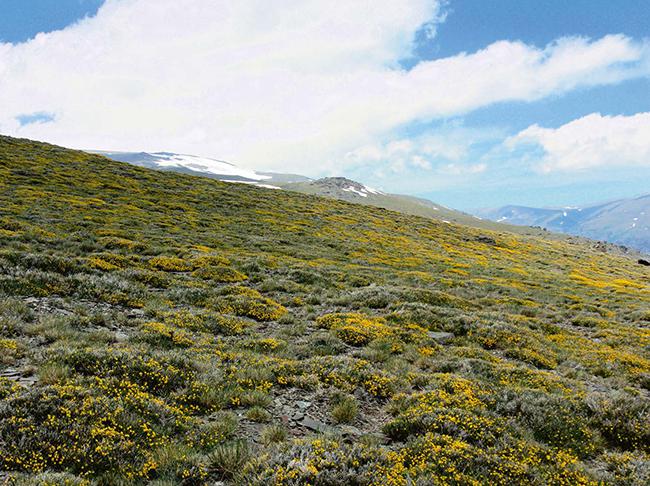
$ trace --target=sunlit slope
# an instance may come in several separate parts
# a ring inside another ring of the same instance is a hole
[[[650,272],[634,260],[590,250],[589,246],[472,228],[324,198],[145,169],[41,143],[0,136],[0,376],[0,475],[21,475],[29,481],[122,483],[201,484],[222,480],[234,484],[578,484],[645,484],[649,478]]]
[[[565,235],[557,234],[549,234],[540,228],[524,227],[487,220],[456,210],[448,208],[430,200],[406,195],[386,193],[369,188],[360,183],[340,177],[331,177],[315,180],[283,183],[279,184],[283,189],[309,194],[323,196],[364,205],[373,206],[403,213],[410,215],[431,218],[444,222],[465,225],[481,229],[486,229],[494,231],[504,231],[532,236],[544,236],[545,238],[566,239]]]

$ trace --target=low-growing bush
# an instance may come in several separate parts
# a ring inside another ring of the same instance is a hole
[[[358,404],[356,399],[351,396],[334,396],[331,412],[332,418],[335,423],[341,423],[348,424],[354,422],[358,414]]]
[[[286,440],[288,435],[287,429],[281,425],[274,424],[266,427],[262,430],[261,437],[261,442],[267,445],[278,443],[282,442]]]
[[[251,454],[250,448],[247,441],[239,440],[219,445],[209,454],[208,459],[209,467],[219,475],[222,479],[229,479],[234,477],[240,473],[243,467],[250,458]]]
[[[206,280],[223,283],[234,283],[243,281],[249,279],[246,275],[232,268],[223,266],[217,266],[215,267],[202,267],[196,270],[192,274],[192,276]]]
[[[650,400],[644,397],[633,397],[621,392],[614,394],[593,394],[586,399],[592,413],[591,422],[609,443],[625,450],[641,449],[646,451],[650,451]]]
[[[250,420],[256,422],[268,422],[271,417],[269,413],[263,407],[255,406],[251,408],[246,412],[246,417]]]
[[[184,260],[176,257],[158,256],[150,259],[148,263],[152,268],[163,271],[168,272],[186,272],[191,271],[194,267],[193,263]]]

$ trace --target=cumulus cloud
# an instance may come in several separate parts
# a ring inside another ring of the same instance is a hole
[[[650,168],[650,113],[640,113],[630,116],[604,116],[598,113],[593,113],[556,128],[544,128],[537,125],[531,126],[506,140],[506,146],[512,148],[530,145],[542,147],[544,154],[538,165],[543,172],[568,171],[576,171],[601,167],[605,168],[643,166]]]
[[[478,52],[423,62],[406,71],[398,62],[412,54],[414,34],[424,27],[432,36],[436,24],[445,18],[439,2],[428,0],[363,0],[333,3],[322,0],[286,0],[270,2],[259,0],[108,0],[95,17],[60,31],[41,35],[21,45],[0,44],[0,132],[82,148],[102,148],[114,150],[167,150],[223,158],[249,167],[319,174],[352,162],[344,154],[385,141],[396,128],[409,123],[459,115],[496,102],[514,100],[530,101],[584,86],[612,83],[644,74],[647,65],[647,47],[619,34],[595,40],[564,38],[542,49],[516,42],[500,41]],[[51,113],[51,120],[24,124],[20,120],[37,113]]]

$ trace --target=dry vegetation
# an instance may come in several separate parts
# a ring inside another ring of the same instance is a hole
[[[49,145],[0,136],[0,475],[13,484],[202,484],[220,481],[236,484],[388,485],[463,484],[648,484],[650,480],[650,273],[632,260],[590,250],[587,246],[488,232],[320,198],[141,169]]]

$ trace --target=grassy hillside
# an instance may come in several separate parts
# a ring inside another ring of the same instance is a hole
[[[530,226],[543,226],[536,222],[507,224],[481,219],[466,213],[442,206],[429,200],[406,195],[385,193],[373,190],[368,192],[363,184],[340,177],[331,177],[315,180],[299,175],[268,172],[256,172],[262,178],[250,179],[251,175],[233,175],[232,171],[240,170],[242,174],[255,172],[238,169],[229,163],[213,160],[218,165],[209,169],[205,166],[206,160],[199,157],[175,154],[166,152],[151,153],[139,152],[119,152],[91,151],[90,153],[101,155],[116,161],[127,162],[136,166],[168,171],[232,182],[238,181],[263,186],[272,186],[305,194],[324,196],[349,202],[377,207],[412,215],[425,217],[495,231],[507,231],[513,233],[560,239],[567,239],[561,232],[549,234],[540,228]],[[184,165],[169,165],[169,158],[181,158]],[[219,164],[230,166],[232,170],[226,170],[227,174],[219,174]],[[494,220],[499,219],[491,212],[487,212],[487,218]],[[362,196],[358,191],[350,191],[351,187],[361,189],[366,193]]]
[[[566,239],[562,234],[548,234],[542,229],[528,226],[524,227],[482,219],[460,211],[448,208],[429,200],[407,195],[385,193],[376,191],[372,192],[366,192],[363,197],[357,192],[343,189],[339,186],[350,185],[354,187],[364,188],[362,184],[343,178],[337,177],[316,180],[284,183],[278,184],[284,189],[312,195],[319,195],[354,203],[382,208],[411,215],[436,219],[441,221],[495,231],[504,231],[531,236],[544,236],[545,238]],[[331,181],[338,181],[339,188],[336,183]]]
[[[593,251],[587,246],[465,227],[334,200],[144,169],[44,144],[0,136],[0,380],[0,475],[18,484],[203,484],[221,480],[233,484],[392,485],[431,484],[647,484],[650,479],[650,272],[632,260]]]

